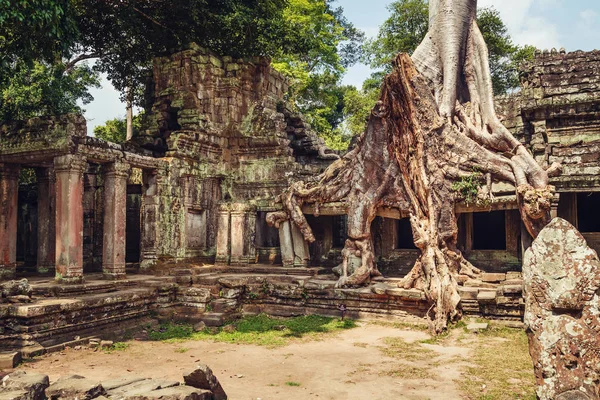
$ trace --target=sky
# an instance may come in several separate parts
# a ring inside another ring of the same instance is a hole
[[[596,0],[478,0],[478,7],[493,7],[498,10],[514,42],[521,45],[529,44],[542,49],[560,48],[564,47],[567,51],[600,49],[600,2]],[[379,26],[390,16],[386,7],[392,0],[337,0],[337,5],[342,6],[349,21],[364,32],[367,37],[376,37]],[[93,132],[94,126],[103,124],[106,120],[125,116],[125,107],[119,100],[118,94],[109,82],[103,79],[102,88],[90,90],[95,100],[84,107],[86,111],[85,116],[88,121],[88,133]],[[371,72],[368,66],[359,64],[349,68],[342,83],[360,87]]]

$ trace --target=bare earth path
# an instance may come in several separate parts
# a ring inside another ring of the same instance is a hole
[[[281,399],[463,399],[455,382],[460,378],[462,368],[471,351],[468,347],[441,346],[425,344],[410,346],[425,353],[417,353],[400,362],[385,351],[390,342],[412,343],[430,338],[428,333],[369,324],[360,324],[358,328],[342,331],[321,341],[299,342],[273,349],[252,345],[240,345],[191,340],[174,343],[132,341],[127,349],[110,353],[85,349],[79,350],[68,349],[63,352],[46,356],[24,364],[20,368],[27,370],[34,370],[48,374],[52,380],[64,375],[79,374],[100,381],[121,376],[167,378],[181,381],[183,373],[192,369],[198,361],[209,364],[232,400],[260,399],[264,400]],[[291,386],[285,382],[295,382],[301,386]]]

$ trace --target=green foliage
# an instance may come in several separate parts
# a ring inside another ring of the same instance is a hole
[[[313,128],[323,136],[335,136],[339,134],[335,130],[343,120],[344,96],[347,87],[341,86],[340,81],[347,67],[357,62],[362,51],[363,33],[355,28],[344,16],[342,8],[333,8],[331,0],[290,0],[284,12],[284,17],[286,29],[284,33],[289,46],[283,48],[274,56],[273,67],[289,78],[291,83],[290,100],[297,109],[304,114]]]
[[[109,120],[103,125],[96,126],[94,129],[94,137],[111,142],[120,144],[126,141],[126,118],[114,118],[116,119]],[[133,117],[133,134],[136,135],[136,132],[139,131],[141,124],[141,113]]]
[[[105,353],[110,353],[119,351],[123,351],[129,348],[130,344],[129,343],[121,342],[116,342],[110,346],[103,349]]]
[[[363,60],[374,69],[379,69],[383,68],[385,72],[391,72],[391,61],[399,51],[412,54],[424,38],[428,28],[428,4],[426,0],[397,0],[386,6],[390,12],[390,16],[380,27],[377,38],[368,40],[365,42]]]
[[[379,86],[375,87],[370,87],[366,86],[361,91],[354,88],[346,92],[344,104],[345,106],[344,110],[346,117],[346,128],[352,136],[359,135],[364,131],[372,110],[379,98],[380,90]]]
[[[288,381],[284,383],[288,386],[294,387],[298,387],[302,385],[301,384],[297,382],[292,381]]]
[[[0,0],[0,79],[6,73],[6,69],[19,60],[30,65],[34,60],[51,62],[55,60],[57,54],[60,56],[67,53],[77,37],[77,29],[73,15],[73,2],[68,0],[32,0],[22,1]]]
[[[467,205],[476,203],[479,189],[482,185],[483,181],[483,174],[477,171],[473,171],[469,176],[463,177],[457,181],[454,182],[452,186],[452,190],[458,193],[464,200]]]
[[[161,340],[176,341],[188,339],[193,340],[212,340],[220,342],[253,344],[272,347],[289,344],[292,340],[303,339],[320,339],[324,335],[355,327],[355,322],[347,319],[342,320],[313,315],[290,318],[277,318],[268,316],[264,314],[244,318],[235,323],[236,329],[232,331],[222,329],[215,332],[207,329],[201,332],[194,332],[190,325],[170,324],[161,325],[158,329],[150,330],[149,334],[150,340]]]
[[[23,62],[17,62],[8,69],[10,76],[0,82],[0,121],[27,119],[32,117],[46,115],[56,115],[82,111],[77,102],[88,103],[93,99],[87,88],[99,86],[98,74],[85,64],[77,66],[67,73],[64,64],[51,65],[44,62],[34,62],[31,66]]]

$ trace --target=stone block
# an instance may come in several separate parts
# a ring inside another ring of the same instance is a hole
[[[46,393],[47,397],[54,400],[59,399],[71,400],[72,399],[93,399],[101,395],[106,395],[106,392],[100,383],[77,375],[72,375],[72,376],[60,378],[46,389]]]
[[[21,361],[21,353],[19,352],[8,352],[4,353],[0,353],[0,370],[3,370],[15,368]]]
[[[184,378],[185,384],[197,388],[211,391],[214,400],[227,400],[227,396],[217,378],[206,364],[199,364],[193,371],[183,376]]]
[[[172,387],[155,390],[138,395],[125,397],[124,400],[212,400],[213,396],[210,391],[186,386],[180,386],[176,387]]]
[[[227,288],[241,288],[248,284],[248,278],[246,277],[223,277],[225,278],[220,278],[218,279],[218,283]]]
[[[201,316],[201,320],[208,326],[221,326],[224,324],[225,318],[225,314],[223,313],[209,312],[210,313],[205,313]]]
[[[425,300],[425,295],[421,290],[415,289],[410,289],[395,288],[391,289],[387,289],[385,292],[387,295],[399,297],[403,299],[414,300]]]
[[[47,375],[35,373],[28,373],[25,371],[14,371],[3,378],[0,388],[0,399],[12,399],[35,400],[42,400],[46,399],[45,390],[49,385],[49,379]],[[14,394],[8,394],[12,392]]]
[[[506,294],[521,294],[523,290],[523,286],[521,285],[504,285],[502,288],[503,293]]]
[[[477,299],[477,296],[479,292],[479,289],[475,287],[460,287],[459,286],[458,291],[459,294],[462,300],[466,299],[473,300]]]
[[[477,301],[480,303],[495,303],[497,295],[496,291],[480,291],[477,296]]]
[[[493,283],[498,283],[502,281],[506,280],[506,274],[504,273],[483,273],[481,276],[481,280],[482,282]]]
[[[173,387],[179,385],[179,382],[154,379],[145,379],[141,380],[135,380],[127,384],[115,387],[107,392],[107,395],[111,398],[137,398],[134,396],[139,396],[144,395],[148,392],[155,391],[160,389]]]
[[[243,288],[224,288],[226,289],[222,289],[219,296],[225,299],[236,299],[240,297],[243,291]]]
[[[467,325],[467,330],[474,333],[478,333],[482,331],[484,331],[488,329],[488,323],[472,323]]]

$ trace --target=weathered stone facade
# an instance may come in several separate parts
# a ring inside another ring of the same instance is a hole
[[[405,276],[417,257],[407,216],[392,208],[380,208],[372,230],[378,266],[389,280],[358,291],[333,289],[333,280],[314,277],[315,271],[304,267],[326,267],[319,273],[329,273],[338,262],[346,236],[346,204],[341,202],[303,208],[317,240],[307,247],[294,225],[285,224],[278,230],[267,225],[265,213],[277,210],[275,197],[294,180],[309,178],[321,171],[338,156],[327,149],[301,117],[288,109],[283,101],[287,88],[286,80],[263,59],[232,60],[194,46],[175,54],[156,59],[142,132],[129,143],[118,145],[87,137],[84,118],[72,115],[19,122],[0,127],[0,280],[29,273],[38,275],[52,272],[58,282],[75,284],[68,287],[41,282],[37,294],[45,296],[106,295],[107,303],[94,296],[73,303],[13,305],[0,308],[0,316],[17,330],[5,342],[15,346],[30,341],[51,346],[75,332],[98,329],[147,317],[151,310],[199,317],[209,304],[226,312],[244,311],[337,313],[337,302],[343,301],[353,314],[420,315],[428,308],[418,293],[396,289],[392,278]],[[600,249],[600,214],[592,204],[599,200],[600,108],[600,53],[542,53],[524,71],[521,93],[497,99],[506,126],[533,151],[540,163],[562,162],[565,172],[552,180],[558,191],[553,211],[579,228],[591,247]],[[523,312],[521,260],[528,243],[528,234],[522,229],[513,186],[492,182],[493,202],[481,204],[459,203],[459,247],[471,262],[484,270],[481,279],[465,279],[459,288],[465,313],[503,319],[519,319]],[[241,285],[235,298],[222,298],[218,273],[256,271],[279,274],[271,280],[263,275]],[[138,283],[125,273],[139,267],[142,271],[171,276]],[[33,167],[38,182],[19,188],[19,170]],[[85,284],[85,276],[102,272],[105,279],[120,281]],[[292,268],[305,277],[288,277]],[[49,323],[59,314],[61,319],[55,327]],[[109,296],[118,286],[120,295]],[[215,262],[219,267],[200,267]]]

